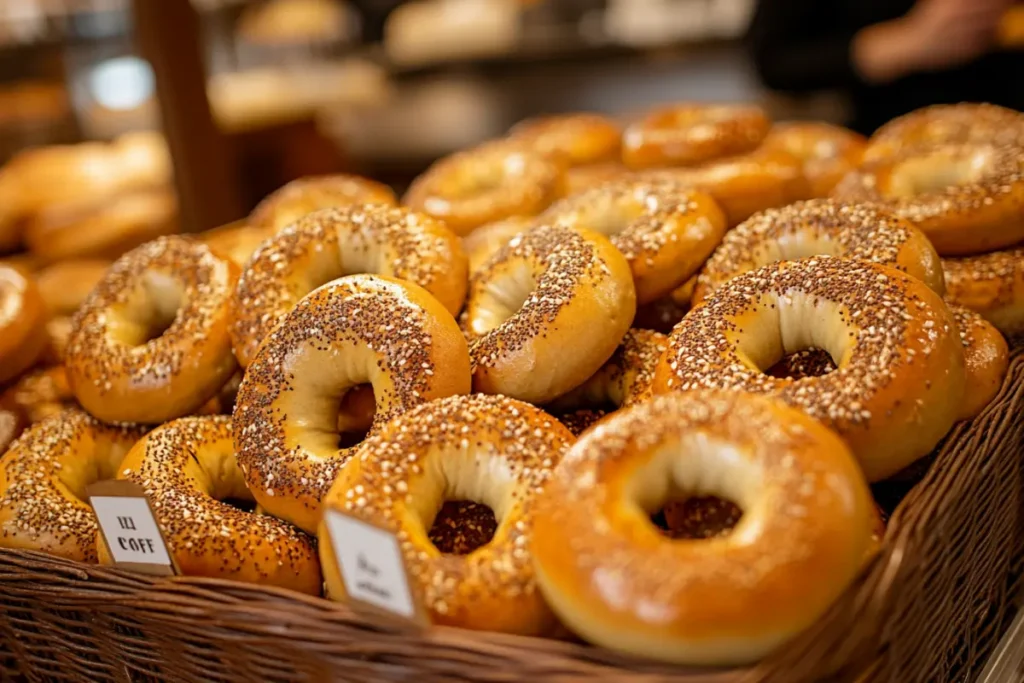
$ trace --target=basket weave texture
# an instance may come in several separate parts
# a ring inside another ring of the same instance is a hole
[[[440,628],[415,633],[353,612],[342,605],[281,590],[217,580],[190,578],[154,579],[109,568],[90,566],[26,551],[0,550],[0,680],[61,681],[417,681],[562,681],[597,680],[714,683],[846,680],[897,682],[971,680],[980,672],[1006,621],[1024,564],[1024,348],[1015,348],[1007,379],[998,397],[976,420],[958,425],[946,439],[924,477],[914,485],[887,484],[875,494],[901,498],[891,518],[882,551],[820,622],[772,657],[749,670],[689,671],[625,657],[586,645]]]

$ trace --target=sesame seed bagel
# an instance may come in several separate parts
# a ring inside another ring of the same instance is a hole
[[[1024,333],[1024,246],[980,255],[942,260],[947,286],[947,297],[950,302],[966,307],[979,313],[1005,335],[1013,337]]]
[[[807,198],[826,197],[844,176],[859,165],[866,145],[865,137],[845,128],[821,122],[790,122],[773,125],[763,144],[765,150],[780,150],[796,156],[802,163],[802,170],[807,189]]]
[[[68,316],[74,314],[88,295],[103,277],[110,265],[110,261],[103,259],[75,259],[56,263],[42,269],[35,274],[35,279],[46,305],[47,311],[54,316]]]
[[[534,216],[565,193],[565,170],[562,163],[519,142],[501,140],[485,143],[471,149],[455,153],[436,162],[413,182],[404,198],[404,203],[414,209],[442,220],[459,235],[466,235],[480,226],[517,215]]]
[[[871,494],[848,449],[836,435],[806,415],[773,399],[736,392],[703,391],[663,396],[615,414],[584,435],[566,455],[537,500],[532,544],[537,580],[552,609],[568,627],[591,642],[615,650],[683,665],[737,665],[756,661],[816,621],[858,573],[869,550],[875,518]],[[648,517],[674,498],[715,495],[737,503],[744,513],[730,535],[704,540],[675,541],[660,533]]]
[[[998,145],[1008,144],[1019,145],[1024,144],[1024,114],[1014,110],[986,103],[961,103],[928,106],[896,118],[882,126],[870,137],[863,158],[865,162],[873,162],[896,157],[907,150],[924,148],[953,143],[992,143]]]
[[[46,316],[45,303],[37,285],[19,269],[0,265],[0,384],[12,379],[33,365],[43,352],[46,338],[45,326]]]
[[[765,266],[730,280],[694,310],[675,328],[654,379],[654,393],[702,388],[723,388],[775,396],[804,411],[838,433],[848,443],[870,481],[882,480],[930,452],[958,417],[964,390],[964,357],[952,317],[941,298],[919,280],[894,269],[870,262],[820,256]],[[786,354],[809,348],[824,349],[839,367],[826,375],[796,380],[772,377],[763,372]]]
[[[215,252],[235,262],[239,267],[244,267],[258,247],[272,234],[269,230],[253,227],[242,220],[195,235],[198,239],[207,245]]]
[[[667,347],[667,337],[657,332],[641,329],[631,329],[624,336],[621,343],[610,358],[598,371],[582,384],[549,404],[547,409],[557,415],[586,408],[624,408],[646,400],[651,397],[651,386],[656,368]]]
[[[531,118],[520,122],[511,128],[508,137],[546,155],[561,156],[570,167],[575,167],[619,160],[622,133],[618,124],[604,116],[588,113],[577,113]]]
[[[154,511],[172,557],[183,575],[219,578],[286,588],[318,596],[322,585],[315,541],[288,524],[270,516],[244,511],[222,501],[228,500],[251,501],[252,497],[234,457],[230,417],[183,417],[151,431],[135,445],[117,468],[117,479],[131,481],[142,486]],[[112,564],[112,557],[101,537],[97,543],[99,564]]]
[[[96,482],[113,478],[123,457],[144,432],[141,428],[107,426],[78,409],[71,409],[32,426],[15,441],[0,462],[0,547],[37,550],[78,561],[95,562],[98,528],[93,511],[87,501],[86,488]]]
[[[711,196],[682,184],[670,182],[647,183],[630,180],[608,182],[557,202],[539,217],[538,222],[591,230],[608,236],[613,244],[626,258],[632,271],[638,304],[645,304],[666,295],[693,275],[721,241],[726,229],[725,217]]]
[[[576,388],[601,367],[613,353],[635,317],[636,303],[633,282],[627,261],[606,237],[586,230],[542,225],[512,239],[472,278],[463,321],[471,346],[474,390],[484,393],[502,394],[540,405]]]
[[[554,619],[536,586],[529,545],[534,531],[532,501],[574,439],[555,419],[530,405],[501,396],[453,396],[423,405],[393,420],[340,472],[324,504],[394,533],[406,562],[411,590],[433,623],[473,629],[539,636],[552,630]],[[431,543],[427,532],[445,500],[470,500],[490,506],[498,523],[491,541],[465,555],[444,555]],[[319,537],[327,594],[335,600],[346,600],[345,586],[331,551],[325,524],[321,524]]]
[[[960,419],[970,419],[980,413],[991,401],[999,391],[1007,370],[1009,350],[1006,341],[996,328],[989,323],[980,315],[964,307],[953,304],[948,305],[957,327],[963,347],[965,362],[966,381]]]
[[[470,275],[478,272],[491,257],[514,237],[533,226],[535,221],[532,217],[516,216],[483,226],[462,238],[462,244],[468,259],[468,266]]]
[[[26,246],[41,262],[50,263],[75,258],[113,259],[150,240],[178,232],[180,228],[177,197],[172,188],[156,188],[113,197],[92,198],[82,204],[62,205],[34,216],[25,226],[24,239]]]
[[[318,210],[368,204],[393,205],[397,202],[394,192],[387,186],[369,179],[347,174],[304,177],[288,183],[269,195],[257,205],[246,221],[249,226],[273,234],[308,214]]]
[[[726,282],[740,274],[774,262],[823,255],[867,260],[889,266],[918,278],[941,296],[945,287],[940,259],[928,239],[909,223],[871,205],[843,203],[832,200],[816,199],[762,212],[755,215],[728,233],[701,271],[693,297],[694,304],[698,304]]]
[[[470,362],[466,341],[450,313],[425,290],[414,284],[380,276],[359,275],[342,278],[314,290],[296,305],[262,344],[244,376],[235,404],[234,434],[237,457],[256,501],[268,512],[314,534],[320,519],[320,502],[338,472],[358,447],[338,447],[338,407],[347,392],[360,385],[371,383],[376,402],[374,430],[392,417],[431,399],[470,392]]]
[[[107,422],[158,423],[192,413],[220,390],[237,368],[228,334],[230,294],[237,280],[238,268],[233,262],[215,255],[207,246],[186,237],[171,236],[155,240],[128,253],[114,263],[77,312],[66,352],[67,375],[76,398],[88,412]]]
[[[634,177],[648,181],[668,180],[693,186],[711,195],[722,209],[730,227],[735,226],[755,213],[770,208],[785,205],[805,197],[807,193],[801,162],[797,157],[784,151],[760,148],[749,154],[720,159],[693,168],[655,170],[637,173]]]
[[[920,150],[909,150],[891,159],[865,164],[842,180],[833,193],[837,198],[858,201],[876,202],[915,225],[932,241],[938,253],[944,256],[981,253],[1009,246],[1024,240],[1024,147],[964,144],[943,146]]]
[[[657,108],[625,129],[622,144],[622,158],[626,166],[637,170],[656,167],[692,166],[724,157],[752,152],[764,140],[771,126],[770,120],[762,108],[750,105],[725,105],[684,104]]]
[[[463,306],[468,280],[466,260],[458,237],[437,220],[405,209],[378,205],[360,205],[338,209],[326,209],[306,215],[271,238],[254,254],[243,271],[232,298],[232,323],[230,328],[233,349],[243,368],[251,362],[259,346],[285,314],[304,296],[317,287],[339,277],[364,273],[379,274],[412,282],[424,288],[455,316]]]

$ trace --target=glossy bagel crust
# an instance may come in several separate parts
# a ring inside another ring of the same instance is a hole
[[[234,441],[238,460],[254,498],[266,511],[314,534],[320,519],[320,502],[344,464],[359,447],[338,447],[338,414],[341,397],[357,386],[371,383],[376,402],[374,430],[387,420],[431,399],[470,392],[470,362],[466,341],[450,313],[426,291],[414,284],[380,276],[359,275],[338,279],[311,292],[292,309],[260,347],[244,377],[236,399],[234,415]]]
[[[708,194],[679,183],[669,181],[649,182],[623,180],[606,183],[559,201],[538,217],[538,222],[591,230],[608,236],[612,243],[626,258],[632,271],[638,304],[648,303],[668,294],[694,274],[721,241],[726,229],[725,217],[715,201]]]
[[[86,488],[93,483],[113,478],[123,457],[144,432],[142,428],[107,426],[78,409],[70,409],[32,426],[13,444],[0,462],[0,547],[38,550],[69,559],[95,563],[98,528],[93,511],[87,501]]]
[[[1014,336],[1024,334],[1024,246],[974,256],[942,259],[946,279],[948,300],[979,313],[1005,335]]]
[[[574,439],[568,431],[553,418],[529,404],[498,396],[455,396],[427,403],[393,419],[342,469],[324,504],[395,534],[406,562],[410,587],[433,623],[474,629],[531,635],[549,634],[555,621],[537,588],[531,558],[531,537],[534,530],[532,501]],[[444,501],[458,499],[480,501],[493,509],[498,525],[492,540],[465,555],[443,555],[431,542],[426,532]],[[345,588],[322,523],[320,533],[321,554],[328,594],[334,599],[345,600]]]
[[[236,264],[213,253],[207,246],[186,237],[172,236],[149,242],[116,261],[76,314],[66,353],[67,376],[77,399],[92,414],[107,422],[158,423],[192,413],[218,392],[237,368],[228,337],[230,296],[239,274]]]
[[[76,259],[56,263],[42,269],[34,275],[50,316],[68,316],[74,314],[105,274],[110,265],[110,261],[103,259]]]
[[[867,260],[889,266],[918,278],[941,296],[946,288],[939,256],[925,236],[910,224],[885,211],[869,205],[844,203],[832,200],[816,199],[758,213],[729,232],[701,270],[693,297],[694,304],[698,304],[724,283],[736,276],[774,262],[824,255]]]
[[[861,135],[843,127],[821,122],[785,122],[773,125],[763,144],[763,148],[769,150],[781,150],[795,156],[802,162],[803,174],[807,189],[807,198],[827,197],[841,179],[860,164],[867,140]]]
[[[947,144],[974,143],[1013,144],[1024,145],[1024,113],[988,103],[959,103],[927,106],[891,120],[873,133],[864,152],[863,161],[870,162],[893,158],[908,150],[924,148]]]
[[[320,595],[321,581],[316,545],[312,539],[288,524],[268,515],[243,511],[222,500],[252,500],[234,457],[230,417],[183,417],[159,427],[140,439],[117,468],[117,479],[131,481],[142,486],[153,508],[172,557],[183,575],[226,579],[286,588],[313,595]],[[99,563],[111,565],[112,559],[104,541],[100,538],[97,545]]]
[[[970,419],[980,413],[993,399],[1001,387],[1008,367],[1009,357],[1009,349],[1006,341],[996,328],[988,322],[979,314],[959,305],[949,304],[949,308],[956,323],[963,346],[965,362],[966,382],[960,419]]]
[[[47,314],[44,300],[35,282],[19,269],[4,266],[0,266],[0,384],[13,379],[33,365],[43,352],[46,338],[45,323]]]
[[[304,177],[288,183],[263,199],[251,213],[246,222],[249,226],[272,235],[306,215],[319,210],[369,204],[394,205],[397,199],[391,188],[376,181],[354,175],[338,174],[334,175]]]
[[[458,237],[437,220],[405,209],[380,205],[361,205],[342,209],[327,209],[306,215],[265,242],[244,267],[232,297],[232,323],[230,328],[233,350],[243,367],[250,363],[258,347],[285,314],[304,296],[317,287],[339,277],[363,273],[384,275],[415,283],[429,292],[455,316],[463,306],[467,287],[467,262]]]
[[[884,479],[928,453],[949,429],[959,413],[964,391],[964,357],[955,324],[944,302],[922,282],[899,271],[869,262],[822,256],[770,265],[732,279],[683,319],[670,336],[668,349],[656,373],[654,393],[709,388],[725,388],[775,396],[803,410],[837,432],[849,445],[871,482]],[[837,363],[839,369],[822,376],[796,380],[772,377],[762,372],[787,354],[809,348],[823,348]]]
[[[538,117],[521,121],[510,129],[508,138],[529,146],[538,152],[563,158],[570,167],[576,167],[619,160],[622,133],[619,125],[607,117],[589,113],[576,113]]]
[[[632,276],[625,258],[604,236],[582,229],[576,230],[555,226],[540,226],[518,236],[502,248],[471,281],[463,323],[471,344],[474,389],[479,392],[502,394],[533,403],[546,403],[581,384],[604,364],[612,354],[635,317],[636,302]]]
[[[538,581],[553,610],[569,628],[593,643],[630,654],[682,664],[726,666],[753,663],[815,622],[855,577],[870,549],[876,517],[869,489],[846,445],[834,434],[808,416],[771,398],[729,391],[696,391],[659,397],[613,415],[588,431],[566,455],[537,501],[532,548]],[[730,534],[705,540],[676,541],[663,535],[648,518],[675,496],[719,495],[739,504],[744,514]]]

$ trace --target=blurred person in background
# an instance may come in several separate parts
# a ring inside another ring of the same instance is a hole
[[[1024,110],[1024,51],[1005,49],[997,42],[999,24],[1015,0],[759,0],[749,31],[757,70],[765,84],[772,89],[793,93],[806,93],[821,90],[841,90],[849,95],[854,109],[850,126],[867,135],[894,117],[929,104],[984,101]]]

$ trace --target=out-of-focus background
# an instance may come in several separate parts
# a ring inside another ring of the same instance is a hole
[[[183,221],[196,230],[242,216],[262,197],[291,178],[346,170],[376,177],[401,189],[435,158],[501,133],[517,120],[542,113],[594,110],[624,117],[657,103],[683,100],[760,101],[778,118],[845,119],[843,99],[825,91],[797,98],[771,95],[760,86],[743,41],[755,0],[166,0],[4,0],[0,5],[0,164],[26,147],[115,138],[131,130],[166,130],[178,175],[176,186],[185,195]]]

